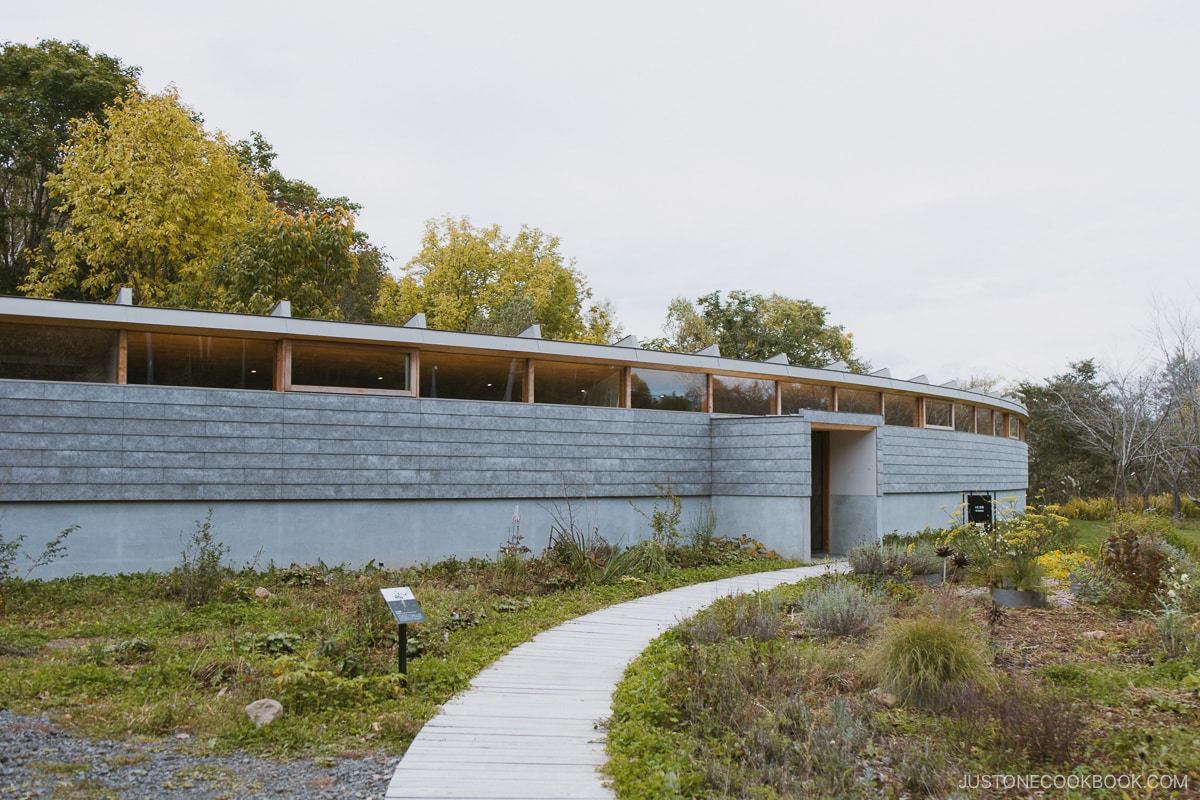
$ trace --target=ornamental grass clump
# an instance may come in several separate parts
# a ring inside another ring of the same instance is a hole
[[[867,654],[867,669],[884,690],[894,695],[904,704],[927,709],[943,709],[955,694],[969,687],[992,683],[983,646],[971,630],[954,618],[916,617],[895,622],[886,629]]]

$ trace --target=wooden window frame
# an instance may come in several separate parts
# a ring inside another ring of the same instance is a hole
[[[284,351],[284,358],[277,358],[277,365],[282,364],[282,379],[283,391],[291,391],[330,394],[396,397],[417,397],[419,388],[419,351],[414,348],[304,340],[281,340]],[[298,345],[330,350],[346,351],[402,353],[408,356],[407,381],[411,388],[407,390],[383,389],[375,389],[364,387],[343,387],[305,384],[296,384],[292,382],[293,345]]]
[[[919,415],[921,422],[921,427],[933,430],[941,430],[956,431],[954,423],[954,410],[955,404],[953,400],[942,398],[934,398],[922,396],[919,400]],[[947,403],[950,407],[950,426],[929,424],[928,419],[928,401]]]

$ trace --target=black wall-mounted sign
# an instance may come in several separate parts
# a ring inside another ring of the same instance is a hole
[[[982,494],[968,494],[966,498],[966,521],[971,524],[982,524],[990,527],[993,523],[993,502],[990,495]]]

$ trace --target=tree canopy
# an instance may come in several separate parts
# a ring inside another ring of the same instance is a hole
[[[212,292],[205,298],[196,298],[196,306],[248,313],[266,313],[280,300],[288,299],[296,316],[357,321],[374,321],[374,309],[389,257],[370,242],[366,234],[356,229],[355,215],[362,207],[344,197],[327,198],[309,183],[284,177],[274,166],[276,152],[259,132],[253,132],[251,139],[237,142],[232,149],[243,168],[253,175],[273,206],[267,222],[227,241],[209,276]]]
[[[407,264],[399,281],[386,282],[381,294],[380,320],[400,323],[417,313],[424,313],[430,327],[493,334],[514,335],[536,323],[547,338],[581,341],[605,341],[618,332],[611,306],[604,302],[584,313],[584,304],[592,295],[582,274],[561,254],[559,238],[525,226],[511,239],[496,225],[477,229],[468,218],[448,218],[428,220],[420,251]]]
[[[692,353],[716,343],[723,356],[751,360],[765,360],[782,353],[787,355],[790,364],[811,367],[822,367],[838,361],[844,362],[852,372],[865,372],[869,366],[855,355],[852,335],[841,326],[833,325],[827,321],[827,310],[807,300],[790,298],[778,294],[764,295],[736,290],[723,299],[719,290],[692,301],[679,296],[670,302],[664,327],[665,337],[648,341],[646,347]]]
[[[261,135],[231,145],[221,133],[208,134],[198,116],[170,89],[154,96],[132,92],[114,102],[103,119],[89,116],[71,123],[59,171],[50,175],[46,183],[68,223],[50,234],[51,255],[36,261],[21,288],[35,296],[107,299],[121,286],[133,287],[135,302],[250,313],[265,313],[280,300],[288,299],[298,317],[370,320],[388,258],[355,229],[354,213],[360,207],[344,198],[326,198],[309,184],[285,178],[273,165],[275,152]]]
[[[83,44],[46,40],[32,46],[7,42],[0,51],[0,292],[9,293],[25,280],[32,255],[41,249],[47,233],[66,222],[56,210],[46,186],[46,179],[57,170],[60,149],[71,135],[70,121],[91,117],[103,123],[106,106],[136,87],[139,68],[124,66],[120,60],[101,53],[91,54]]]
[[[1060,503],[1075,497],[1089,497],[1102,496],[1112,491],[1113,472],[1106,457],[1092,448],[1064,412],[1064,403],[1093,408],[1102,408],[1103,387],[1095,361],[1089,359],[1071,364],[1068,371],[1048,379],[1044,383],[1022,382],[1017,390],[1017,395],[1029,411],[1030,419],[1026,432],[1029,449],[1029,480],[1031,492],[1041,494],[1047,502]]]

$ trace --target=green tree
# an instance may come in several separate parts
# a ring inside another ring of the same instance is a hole
[[[608,299],[592,303],[584,313],[584,331],[579,340],[585,342],[599,344],[610,344],[624,337],[622,328],[613,305]]]
[[[362,207],[344,197],[326,198],[313,185],[285,177],[273,166],[277,153],[259,132],[253,132],[251,139],[237,142],[232,149],[241,165],[258,182],[275,208],[268,221],[229,241],[210,276],[214,291],[196,300],[199,306],[246,313],[266,313],[278,300],[288,299],[296,316],[374,322],[374,311],[386,270],[387,255],[372,244],[366,234],[355,228],[355,216]]]
[[[587,321],[582,308],[592,294],[580,272],[560,253],[558,238],[525,226],[512,239],[504,235],[498,225],[475,229],[468,218],[447,218],[428,221],[420,252],[406,265],[402,278],[381,289],[380,321],[402,322],[415,313],[424,312],[431,328],[512,335],[536,323],[547,338],[577,341],[618,331],[610,306],[603,308]]]
[[[12,293],[27,277],[32,256],[42,248],[47,233],[65,224],[46,187],[47,178],[57,170],[60,148],[67,142],[71,121],[90,116],[103,123],[106,106],[136,87],[139,68],[124,66],[120,60],[101,53],[92,54],[81,43],[44,40],[33,46],[6,42],[0,50],[0,293]]]
[[[1022,382],[1017,389],[1017,395],[1029,411],[1030,419],[1026,431],[1029,454],[1029,484],[1031,493],[1040,493],[1048,503],[1062,503],[1074,497],[1094,497],[1106,495],[1111,489],[1112,472],[1107,461],[1084,442],[1077,428],[1062,411],[1064,398],[1080,406],[1101,404],[1103,391],[1095,361],[1089,359],[1071,364],[1068,371],[1048,379],[1044,383]]]
[[[1131,477],[1144,496],[1149,492],[1161,462],[1164,431],[1172,413],[1173,397],[1157,390],[1161,380],[1158,370],[1125,372],[1099,368],[1090,360],[1071,364],[1071,371],[1049,380],[1044,387],[1023,384],[1019,392],[1032,416],[1029,428],[1031,486],[1047,489],[1047,499],[1065,499],[1071,496],[1097,496],[1093,470],[1105,477],[1116,507],[1120,507],[1128,498]],[[1086,485],[1081,476],[1090,478]]]
[[[132,286],[136,303],[189,305],[185,300],[203,293],[211,261],[231,239],[269,222],[271,206],[264,191],[241,166],[222,134],[208,134],[192,110],[182,105],[174,88],[157,95],[127,94],[108,110],[106,123],[92,117],[72,122],[60,172],[48,178],[48,187],[70,220],[66,229],[50,233],[54,259],[35,264],[22,288],[35,296],[77,296],[87,299],[107,299],[121,286]]]
[[[342,290],[357,276],[358,264],[353,253],[354,220],[350,212],[340,208],[331,212],[301,211],[292,215],[276,207],[271,213],[269,221],[227,240],[220,259],[208,272],[202,285],[208,290],[207,298],[192,298],[192,306],[239,313],[266,314],[280,300],[290,300],[294,316],[310,318],[342,319]]]
[[[667,337],[646,342],[648,347],[690,353],[716,343],[725,357],[763,361],[781,353],[786,354],[791,364],[810,367],[823,367],[837,361],[845,362],[851,371],[865,372],[869,366],[854,354],[852,335],[841,326],[828,324],[826,309],[807,300],[789,298],[774,293],[769,296],[734,290],[724,300],[719,291],[702,296],[693,302],[685,298],[676,298],[669,304],[665,330]]]
[[[1172,495],[1173,513],[1177,517],[1182,514],[1182,496],[1185,490],[1194,490],[1200,470],[1200,361],[1191,342],[1181,342],[1173,351],[1169,351],[1163,368],[1159,390],[1167,410],[1161,433],[1162,440],[1159,449],[1166,485]]]

